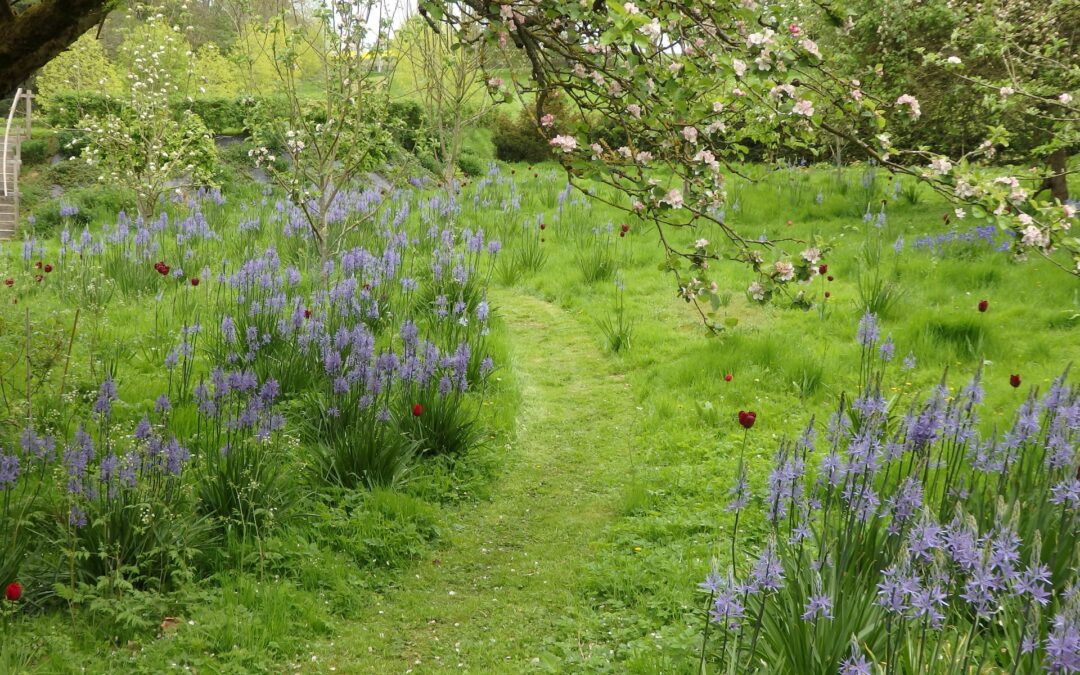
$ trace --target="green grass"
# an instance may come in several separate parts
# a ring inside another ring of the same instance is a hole
[[[517,167],[518,210],[500,205],[506,187],[489,187],[476,203],[466,191],[460,223],[499,233],[510,256],[543,215],[544,266],[505,277],[491,297],[501,319],[493,341],[504,356],[493,395],[484,404],[488,443],[460,461],[438,460],[422,466],[399,492],[358,493],[343,503],[322,503],[257,546],[230,545],[205,578],[165,597],[131,595],[127,609],[153,624],[118,645],[103,628],[125,604],[69,614],[51,611],[13,620],[0,655],[0,669],[48,672],[162,672],[176,662],[204,672],[694,672],[703,599],[694,589],[716,556],[727,556],[724,540],[733,523],[725,508],[743,435],[735,411],[751,408],[759,414],[746,446],[752,494],[763,494],[768,461],[780,438],[797,435],[812,415],[825,416],[841,393],[853,391],[857,375],[856,323],[875,290],[866,280],[871,271],[900,290],[882,310],[882,328],[897,344],[889,393],[907,398],[937,383],[946,367],[955,383],[983,365],[988,426],[1005,424],[1029,385],[1043,388],[1080,354],[1080,294],[1076,282],[1039,259],[1020,264],[988,248],[936,255],[909,247],[916,238],[942,232],[946,205],[923,190],[916,201],[888,196],[887,221],[882,229],[864,223],[852,205],[865,197],[856,168],[839,178],[830,170],[765,173],[757,184],[734,183],[727,221],[751,235],[805,239],[820,234],[836,246],[825,259],[835,282],[814,281],[806,291],[818,301],[824,288],[833,295],[820,312],[752,304],[743,293],[753,274],[733,264],[721,264],[714,277],[732,293],[717,317],[735,325],[710,337],[693,309],[675,297],[673,279],[656,270],[662,258],[655,236],[643,223],[573,195],[559,206],[565,181],[554,167]],[[120,298],[101,316],[83,316],[69,379],[81,395],[101,372],[102,336],[126,350],[126,382],[152,377],[161,356],[145,301]],[[625,313],[635,326],[631,347],[611,353],[598,322],[612,315],[615,299],[611,280],[593,279],[581,263],[580,244],[608,223],[629,222],[630,234],[613,242],[614,271],[625,283]],[[73,303],[57,303],[38,329],[44,343],[63,347],[74,318]],[[14,305],[0,309],[5,350],[17,348],[21,314]],[[764,541],[760,523],[742,522],[744,551]],[[722,242],[719,231],[674,234],[687,247],[698,236]],[[918,361],[914,371],[902,371],[899,362],[910,351]],[[1008,387],[1010,373],[1022,373],[1025,389]],[[901,235],[909,246],[895,255],[891,245]],[[179,624],[158,629],[165,616],[177,616]],[[980,299],[991,301],[987,314],[975,311]]]

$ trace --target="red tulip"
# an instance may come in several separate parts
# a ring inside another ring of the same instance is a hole
[[[414,417],[418,417],[422,415],[423,411],[423,406],[418,403],[413,405],[412,409],[412,413]]]
[[[306,319],[311,317],[311,313],[312,313],[310,309],[305,309],[304,312],[304,318]]]
[[[539,225],[539,229],[542,230],[543,230],[546,228],[546,224],[541,222]]]
[[[624,238],[626,234],[626,232],[622,231],[621,230],[619,234],[620,238]]]
[[[34,264],[36,269],[41,269],[43,265],[44,264],[40,261]]]
[[[738,419],[739,423],[743,428],[748,430],[753,427],[756,420],[756,413],[749,411],[744,411],[740,410],[738,414]]]
[[[828,269],[828,265],[826,264],[821,264],[818,269],[818,271],[820,275],[824,275],[827,273]]]
[[[21,598],[23,590],[21,584],[17,582],[13,582],[6,587],[5,592],[5,596],[8,601],[15,602]]]
[[[193,287],[197,287],[199,285],[200,281],[199,277],[191,277],[190,282]]]
[[[50,264],[46,264],[43,269],[45,273],[50,273],[53,269],[52,265]]]
[[[623,223],[620,228],[623,233],[627,233],[630,228],[629,224]]]
[[[4,280],[4,284],[9,287],[12,287],[14,284],[14,279],[12,278],[7,278]]]
[[[831,296],[831,292],[827,291],[824,294],[825,298],[830,298]]]
[[[43,275],[39,274],[35,276],[35,281],[40,283],[43,279],[44,278]]]
[[[1021,385],[1021,378],[1019,374],[1011,374],[1009,382],[1012,387],[1017,388]]]
[[[832,282],[834,279],[835,278],[831,275],[830,274],[827,278],[828,281]]]
[[[988,300],[983,300],[979,301],[978,306],[978,312],[986,312],[989,304]]]
[[[725,373],[724,379],[727,383],[728,382],[732,381],[733,377],[731,373],[727,373],[726,375]]]

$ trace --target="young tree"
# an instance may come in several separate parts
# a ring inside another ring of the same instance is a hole
[[[486,42],[481,39],[479,26],[465,27],[466,41],[458,41],[450,31],[437,31],[421,20],[415,19],[408,22],[397,35],[399,59],[405,61],[409,69],[398,67],[398,75],[410,75],[416,90],[408,93],[419,98],[437,146],[437,154],[444,168],[443,182],[451,183],[461,151],[464,131],[486,115],[493,106],[485,79]]]
[[[161,197],[169,190],[211,183],[216,156],[213,139],[199,117],[190,111],[183,111],[177,118],[170,105],[170,99],[182,98],[188,93],[193,79],[188,68],[180,68],[175,58],[177,53],[189,55],[183,35],[163,23],[160,16],[154,16],[139,35],[144,39],[128,39],[122,46],[123,61],[128,64],[126,97],[116,102],[114,111],[99,117],[87,116],[79,123],[87,142],[82,158],[100,169],[99,180],[128,187],[135,191],[138,214],[146,219],[153,215]]]
[[[284,111],[272,106],[258,106],[252,121],[257,148],[251,152],[257,164],[265,168],[272,180],[286,192],[292,205],[301,212],[324,265],[347,242],[349,234],[362,225],[362,220],[343,221],[332,217],[336,200],[383,157],[393,143],[386,119],[389,78],[377,71],[387,40],[385,22],[379,14],[382,4],[365,0],[354,0],[317,8],[309,18],[301,15],[297,9],[282,13],[270,24],[252,36],[272,66],[275,77],[273,94],[284,98]],[[299,65],[304,58],[317,62],[316,78],[307,82],[298,77]],[[273,148],[284,148],[287,161],[278,162]]]

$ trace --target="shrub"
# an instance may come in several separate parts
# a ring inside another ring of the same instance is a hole
[[[551,159],[553,154],[547,137],[562,133],[571,115],[561,96],[554,95],[545,100],[544,112],[553,116],[553,126],[543,132],[537,127],[535,102],[523,107],[514,118],[501,114],[497,116],[492,129],[492,142],[495,146],[496,158],[502,161],[536,163]]]
[[[459,157],[457,162],[458,166],[464,175],[471,177],[482,176],[486,171],[486,166],[484,161],[475,155],[470,153],[462,153]]]
[[[51,156],[51,149],[49,140],[45,139],[29,139],[22,142],[21,147],[21,158],[23,163],[28,166],[43,163]]]

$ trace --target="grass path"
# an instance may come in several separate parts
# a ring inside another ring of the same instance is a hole
[[[469,506],[449,515],[450,533],[443,547],[404,576],[400,585],[375,600],[368,613],[335,639],[332,658],[322,663],[341,672],[521,672],[545,663],[545,644],[559,629],[572,630],[567,608],[577,605],[574,569],[588,560],[592,543],[616,515],[630,463],[633,396],[611,361],[601,353],[594,334],[558,307],[531,297],[505,292],[492,297],[508,325],[512,341],[512,367],[522,395],[515,443],[507,452],[505,472],[495,481],[490,501]],[[578,648],[584,658],[603,660],[608,647],[582,641]]]

